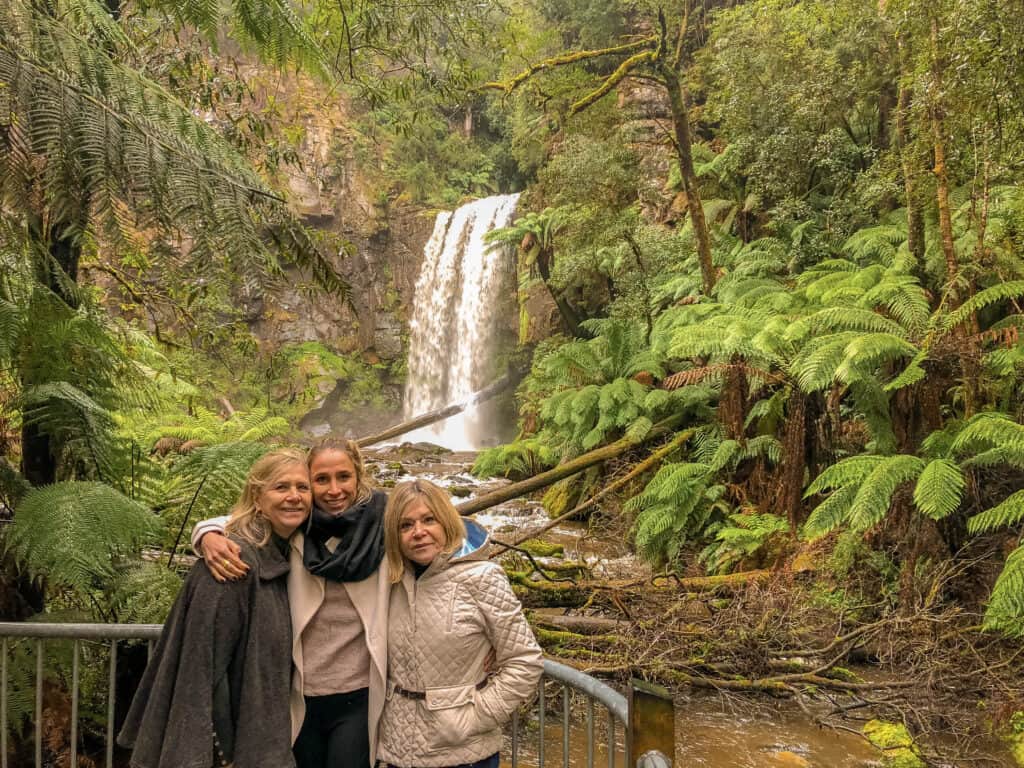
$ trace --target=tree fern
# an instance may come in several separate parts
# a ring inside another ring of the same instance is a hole
[[[176,487],[177,497],[168,500],[169,508],[164,514],[168,535],[176,532],[189,514],[192,522],[205,518],[229,514],[231,507],[237,500],[251,465],[261,456],[269,450],[270,446],[260,443],[242,443],[232,442],[199,448],[175,462],[171,474],[180,480]]]
[[[67,382],[50,382],[24,390],[17,404],[22,411],[24,423],[35,425],[54,439],[70,465],[74,465],[76,460],[86,460],[100,478],[112,479],[112,445],[114,422],[111,413],[100,405],[88,395]]]
[[[1024,637],[1024,547],[1020,546],[1009,555],[995,585],[986,610],[984,625],[986,629],[1000,631],[1015,637]]]
[[[0,125],[10,138],[9,149],[0,153],[0,195],[23,206],[37,184],[47,190],[49,203],[55,210],[79,211],[83,198],[93,203],[80,223],[114,242],[132,242],[143,229],[175,241],[183,229],[194,237],[189,262],[198,271],[223,262],[222,254],[229,254],[236,267],[246,266],[251,274],[269,274],[279,269],[279,258],[305,266],[328,288],[345,294],[347,286],[282,201],[247,165],[246,161],[205,123],[154,82],[112,56],[109,49],[66,27],[63,20],[38,11],[37,5],[19,0],[0,9],[0,80],[4,80]],[[277,0],[236,4],[244,30],[269,44],[297,31],[288,4]]]
[[[642,491],[627,502],[625,510],[637,514],[634,531],[637,550],[644,558],[656,563],[664,563],[674,559],[680,547],[686,540],[700,535],[713,515],[726,509],[720,501],[724,488],[710,483],[713,473],[708,464],[676,463],[663,466]]]
[[[975,313],[995,303],[1024,296],[1024,280],[1002,282],[979,292],[966,301],[946,318],[946,328],[951,329],[963,323]]]
[[[182,579],[176,571],[168,568],[165,560],[156,562],[148,561],[139,562],[119,574],[111,589],[112,608],[119,623],[164,623],[182,584]]]
[[[785,518],[772,514],[742,513],[729,515],[728,521],[716,527],[714,541],[702,550],[698,558],[710,573],[727,573],[734,569],[740,562],[756,555],[764,549],[775,539],[789,535],[789,524]]]
[[[859,489],[858,485],[851,484],[840,486],[834,491],[810,513],[801,530],[801,536],[806,540],[813,541],[828,534],[844,525],[848,518],[849,510]]]
[[[552,467],[556,463],[557,457],[547,445],[535,438],[528,438],[492,448],[485,449],[479,453],[471,471],[476,477],[490,477],[501,476],[509,478],[520,479],[534,475]]]
[[[865,532],[884,518],[890,507],[893,495],[899,486],[914,480],[921,474],[925,463],[916,456],[906,455],[898,455],[885,458],[865,479],[858,490],[848,513],[848,520],[852,531]]]
[[[958,454],[970,453],[981,454],[988,454],[989,463],[1006,463],[1024,469],[1024,426],[1016,423],[1005,414],[993,412],[978,414],[965,423],[952,443],[951,450]]]
[[[114,575],[117,563],[137,556],[144,544],[155,542],[161,530],[160,521],[151,511],[107,485],[96,482],[64,482],[32,490],[21,501],[5,538],[6,548],[35,579],[44,577],[51,583],[64,585],[83,593],[100,586]]]

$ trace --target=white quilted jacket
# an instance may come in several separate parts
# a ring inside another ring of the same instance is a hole
[[[408,567],[401,582],[392,586],[388,625],[388,683],[377,757],[384,762],[404,768],[436,768],[475,762],[501,750],[501,727],[536,688],[542,669],[542,654],[501,566],[483,559],[487,535],[473,521],[466,521],[472,543],[446,561],[436,561],[416,580]],[[492,647],[496,655],[496,672],[479,691],[475,685],[485,678],[484,661]],[[395,685],[410,691],[426,692],[426,699],[413,699],[395,692]]]

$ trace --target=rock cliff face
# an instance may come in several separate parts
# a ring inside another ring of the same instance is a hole
[[[314,435],[329,432],[356,436],[399,420],[404,382],[400,373],[407,357],[408,322],[424,247],[433,227],[434,213],[409,205],[392,205],[380,182],[379,157],[353,127],[356,121],[342,97],[327,98],[314,83],[294,81],[283,88],[287,126],[301,137],[298,148],[300,167],[289,166],[278,180],[288,188],[292,202],[310,227],[334,236],[344,244],[335,255],[335,266],[352,288],[350,303],[308,290],[308,281],[295,271],[278,289],[243,301],[246,319],[254,335],[270,349],[315,341],[331,352],[361,361],[364,376],[353,393],[353,376],[326,368],[313,373],[320,377],[322,398],[301,420],[300,427]],[[368,398],[366,377],[376,378],[378,391]]]
[[[389,206],[385,191],[374,186],[375,168],[362,166],[356,159],[356,137],[347,125],[350,121],[342,106],[329,110],[298,109],[295,119],[304,131],[300,151],[302,170],[289,172],[286,179],[294,203],[311,227],[342,236],[350,245],[336,256],[336,266],[352,287],[351,304],[309,295],[297,285],[267,297],[250,314],[253,333],[270,344],[318,341],[339,352],[360,352],[371,362],[404,359],[407,318],[425,244],[433,225],[433,214],[411,206]]]

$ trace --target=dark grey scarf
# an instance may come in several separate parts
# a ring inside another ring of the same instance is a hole
[[[383,514],[386,503],[386,496],[383,492],[374,490],[369,500],[354,505],[338,515],[332,515],[314,506],[307,526],[304,542],[303,562],[309,572],[336,582],[349,582],[360,581],[371,575],[378,568],[383,556]],[[332,553],[325,544],[333,536],[340,540],[336,550]]]

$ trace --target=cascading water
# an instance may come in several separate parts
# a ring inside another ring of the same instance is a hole
[[[488,197],[438,215],[432,235],[424,250],[424,260],[416,286],[409,346],[408,373],[404,409],[407,418],[468,400],[472,394],[489,383],[500,309],[511,290],[508,248],[484,243],[486,233],[510,224],[519,194]],[[480,408],[470,404],[462,413],[407,435],[404,440],[426,440],[456,450],[474,450],[489,442],[488,425],[482,424]]]

